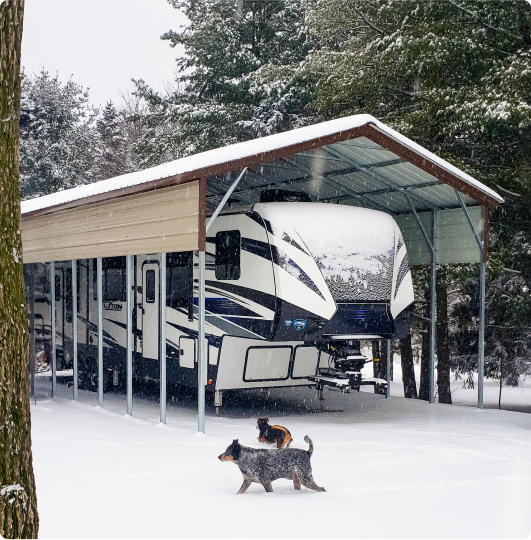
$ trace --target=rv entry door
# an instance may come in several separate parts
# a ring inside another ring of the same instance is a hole
[[[159,262],[151,261],[143,264],[142,270],[143,280],[143,309],[142,332],[142,349],[144,358],[155,359],[159,359],[159,313],[160,309]]]

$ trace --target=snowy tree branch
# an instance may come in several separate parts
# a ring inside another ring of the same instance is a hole
[[[491,30],[504,33],[516,39],[521,40],[521,36],[516,35],[504,29],[495,27],[491,25],[483,20],[475,13],[469,10],[458,4],[453,0],[446,0],[452,5],[475,19],[478,23],[487,28]]]

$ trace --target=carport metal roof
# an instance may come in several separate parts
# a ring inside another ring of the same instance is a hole
[[[200,153],[144,170],[22,202],[22,214],[46,213],[209,177],[206,193],[208,208],[213,209],[232,182],[225,174],[248,166],[248,171],[234,194],[244,205],[255,201],[260,190],[278,186],[292,186],[305,191],[315,200],[347,203],[379,209],[395,215],[411,211],[410,199],[416,211],[456,208],[460,206],[455,194],[454,187],[462,193],[465,204],[494,207],[503,200],[499,195],[470,176],[369,115],[355,115]]]

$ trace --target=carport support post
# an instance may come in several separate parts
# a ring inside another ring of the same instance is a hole
[[[127,412],[128,415],[132,416],[132,358],[133,346],[132,323],[132,256],[128,255],[126,258],[126,301],[127,323],[127,339],[126,378],[126,390]]]
[[[160,344],[160,374],[159,378],[160,390],[160,422],[165,424],[166,422],[167,381],[166,370],[166,253],[161,253],[160,278],[160,287],[161,291],[160,298],[161,325],[160,336],[161,343]]]
[[[389,398],[390,394],[390,378],[391,368],[390,364],[391,358],[391,340],[387,339],[387,364],[386,378],[387,382],[386,395],[386,399]]]
[[[97,258],[97,287],[98,309],[98,405],[103,408],[103,307],[102,296],[103,292],[102,281],[102,257]]]
[[[479,304],[479,321],[478,352],[478,408],[483,410],[484,371],[484,347],[485,325],[485,295],[486,273],[486,262],[485,258],[486,240],[486,231],[484,230],[483,238],[483,242],[480,246],[480,261]],[[484,227],[486,230],[486,208],[482,205],[482,215]]]
[[[51,332],[52,366],[52,397],[56,397],[57,387],[57,378],[56,374],[57,370],[56,341],[56,301],[55,292],[56,294],[55,285],[55,261],[50,261],[50,281],[51,285],[50,289],[51,301],[51,315],[50,319],[51,323]]]
[[[434,368],[435,346],[436,318],[436,254],[437,250],[436,241],[436,221],[437,215],[434,210],[432,213],[432,253],[431,276],[430,314],[430,345],[429,368],[429,403],[434,403]]]
[[[72,261],[72,281],[71,279],[72,287],[72,328],[73,350],[73,399],[78,401],[78,323],[77,314],[78,310],[77,301],[77,258]]]
[[[30,397],[35,397],[35,263],[29,265],[29,281],[30,279],[29,288],[29,360],[30,382]]]
[[[205,433],[205,398],[206,372],[207,368],[206,363],[205,338],[205,250],[199,250],[199,275],[198,308],[199,312],[198,321],[198,431]]]

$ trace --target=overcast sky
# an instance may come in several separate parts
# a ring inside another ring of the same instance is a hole
[[[157,90],[163,90],[165,81],[173,81],[175,69],[175,59],[183,54],[182,49],[172,49],[167,41],[160,40],[160,35],[171,29],[177,31],[186,20],[182,13],[174,9],[164,0],[26,0],[22,48],[22,64],[27,72],[39,72],[43,68],[53,75],[57,73],[63,82],[71,78],[77,83],[90,89],[90,100],[95,105],[103,104],[111,99],[116,103],[120,103],[119,92],[134,89],[130,78],[142,78]]]

